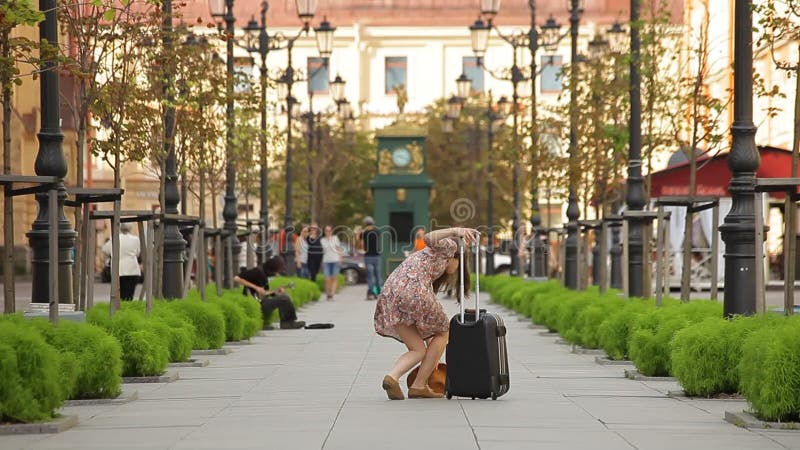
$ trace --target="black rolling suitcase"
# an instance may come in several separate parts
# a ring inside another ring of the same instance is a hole
[[[455,315],[450,321],[449,336],[446,352],[447,375],[445,389],[446,398],[450,399],[454,396],[486,399],[490,397],[494,400],[509,391],[509,377],[506,344],[506,328],[500,316],[479,308],[479,281],[478,258],[476,257],[475,286],[476,310],[464,310],[463,288],[460,304],[460,314]],[[463,271],[463,245],[459,245],[459,256],[462,262],[460,266]],[[475,311],[480,311],[476,321]],[[480,248],[476,245],[476,255]]]

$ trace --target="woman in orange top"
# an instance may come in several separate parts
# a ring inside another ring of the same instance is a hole
[[[419,227],[421,228],[418,228],[415,235],[414,246],[414,250],[415,252],[423,249],[427,246],[426,245],[423,238],[425,234],[425,230],[423,227]]]

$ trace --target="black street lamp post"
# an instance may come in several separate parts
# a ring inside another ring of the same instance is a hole
[[[31,229],[27,234],[33,252],[32,265],[32,302],[41,303],[50,303],[49,284],[49,244],[51,236],[58,235],[58,290],[60,303],[72,303],[72,282],[73,262],[71,254],[74,247],[76,234],[64,213],[63,207],[67,194],[63,183],[59,183],[57,211],[50,211],[47,193],[36,194],[38,213]],[[59,96],[60,91],[58,67],[55,57],[49,57],[44,61],[41,74],[40,86],[41,127],[38,134],[39,148],[34,165],[36,176],[55,176],[62,179],[67,175],[68,168],[62,145],[63,139],[60,122]],[[58,48],[57,0],[40,0],[40,10],[44,13],[45,19],[40,25],[40,40]],[[51,230],[49,224],[49,214],[58,214],[58,230]]]
[[[522,83],[530,83],[532,131],[532,149],[536,144],[537,132],[535,81],[537,73],[536,62],[536,53],[540,44],[540,34],[535,23],[535,0],[528,0],[531,13],[531,27],[529,32],[505,36],[493,25],[492,21],[499,11],[499,0],[481,0],[481,13],[487,22],[478,19],[470,28],[473,51],[480,65],[495,78],[511,81],[512,85],[513,140],[515,151],[520,151],[518,108]],[[489,35],[493,27],[502,39],[511,45],[513,53],[510,77],[498,76],[482,65],[482,58],[486,51]],[[514,212],[512,221],[511,264],[511,273],[520,275],[524,272],[519,259],[519,250],[521,210],[520,174],[519,153],[513,163],[512,179]],[[536,157],[532,154],[531,221],[535,238],[531,240],[531,255],[534,267],[541,267],[540,275],[544,276],[545,247],[538,234],[541,223],[539,215]],[[542,28],[541,36],[542,40],[541,44],[552,51],[560,40],[559,27],[551,17]],[[531,55],[530,73],[526,75],[518,64],[518,49],[527,48]]]
[[[578,26],[582,10],[578,0],[570,0],[570,9],[571,64],[570,87],[569,118],[570,123],[569,146],[569,188],[567,214],[567,236],[565,244],[565,257],[564,280],[566,287],[573,289],[578,289],[578,250],[579,242],[577,221],[580,216],[580,212],[577,201],[575,172],[576,168],[577,148],[577,111],[576,96],[577,78],[574,73],[577,69],[578,61],[577,43],[578,37]]]
[[[174,140],[175,129],[174,86],[174,75],[167,70],[164,77],[163,94],[167,104],[164,112],[163,151],[166,156],[165,165],[165,189],[163,210],[165,214],[179,214],[178,205],[182,202],[177,185],[178,178]],[[164,220],[163,269],[162,296],[169,299],[180,298],[184,295],[183,290],[184,268],[184,254],[186,247],[186,242],[179,230],[177,223],[172,220]],[[172,7],[171,0],[165,0],[163,4],[162,40],[165,52],[170,52],[173,46],[172,29]]]
[[[494,193],[493,164],[494,160],[493,155],[493,142],[495,133],[506,116],[511,105],[506,97],[501,97],[497,103],[497,105],[493,105],[492,95],[490,91],[487,103],[487,109],[486,113],[487,117],[487,170],[488,174],[487,187],[487,236],[486,259],[486,274],[490,275],[494,274],[494,228],[493,205]]]
[[[547,274],[548,249],[544,242],[544,236],[541,229],[541,219],[539,202],[538,179],[538,162],[537,147],[539,140],[539,133],[537,113],[537,101],[535,77],[537,73],[537,65],[536,56],[539,45],[540,33],[536,26],[536,7],[535,0],[529,0],[530,20],[528,47],[531,56],[530,71],[532,78],[530,86],[531,112],[531,136],[532,148],[531,177],[531,212],[532,238],[529,242],[529,252],[532,266],[531,276],[537,278],[546,278]],[[541,34],[543,38],[542,45],[552,52],[559,40],[558,36],[560,27],[551,16],[541,28]]]
[[[283,254],[287,269],[292,275],[294,268],[294,245],[291,237],[292,229],[292,148],[291,144],[292,116],[291,111],[299,109],[299,104],[291,95],[291,85],[296,81],[292,61],[292,49],[295,41],[303,34],[307,34],[316,10],[316,0],[295,0],[298,16],[304,24],[296,35],[287,37],[279,33],[273,36],[268,35],[266,20],[266,14],[269,8],[267,0],[261,3],[260,24],[251,19],[246,26],[247,42],[243,47],[249,52],[260,56],[261,120],[262,138],[260,144],[260,216],[261,226],[267,231],[269,226],[268,197],[268,159],[266,139],[266,90],[268,78],[266,59],[270,51],[287,49],[289,65],[278,83],[285,83],[286,95],[278,95],[287,101],[288,118],[287,123],[286,190],[284,226],[286,233],[286,239]],[[228,232],[233,244],[233,253],[235,260],[241,247],[236,238],[236,222],[237,212],[235,192],[235,169],[232,152],[233,148],[233,48],[236,41],[234,34],[235,19],[232,12],[233,0],[209,0],[212,14],[215,18],[225,18],[227,39],[228,92],[229,96],[227,108],[228,131],[227,136],[228,164],[226,168],[226,185],[225,204],[223,209],[224,227]],[[315,28],[317,43],[321,56],[329,58],[332,48],[332,38],[334,29],[326,20],[319,27]],[[259,252],[262,261],[268,257],[269,247],[265,240]],[[226,272],[226,286],[229,281]]]
[[[224,220],[223,228],[227,234],[226,239],[232,250],[230,253],[223,251],[224,256],[230,254],[232,261],[225,261],[222,267],[227,267],[236,263],[241,247],[236,236],[237,228],[236,219],[238,215],[237,199],[235,191],[236,177],[234,146],[234,97],[234,53],[235,19],[233,12],[234,0],[224,0],[224,7],[223,0],[209,0],[211,15],[217,19],[221,19],[225,22],[226,44],[226,170],[226,183],[222,215]],[[232,275],[229,270],[223,270],[223,287],[229,289],[233,287]]]
[[[734,120],[731,130],[733,139],[728,164],[732,172],[732,177],[729,190],[732,197],[732,207],[720,228],[722,239],[726,242],[725,263],[724,313],[727,316],[738,315],[753,315],[756,311],[756,289],[761,289],[755,282],[755,264],[762,263],[755,258],[755,229],[754,196],[755,174],[760,164],[760,157],[754,139],[756,128],[752,120],[753,106],[752,15],[749,0],[735,0],[734,69]]]
[[[641,82],[640,63],[639,10],[639,0],[630,0],[630,18],[631,22],[630,39],[631,58],[630,63],[630,111],[629,134],[629,154],[626,201],[628,211],[640,211],[644,209],[645,203],[644,181],[642,175],[641,144],[641,95],[640,88]],[[628,295],[635,297],[641,297],[644,293],[644,232],[645,218],[630,217],[629,221],[628,240]]]
[[[259,158],[260,168],[260,225],[262,229],[261,236],[261,244],[258,249],[259,263],[263,264],[270,256],[270,249],[266,237],[269,230],[268,189],[268,161],[267,138],[267,107],[266,94],[268,78],[266,59],[269,51],[269,38],[266,27],[266,16],[269,6],[266,1],[261,3],[260,18],[260,24],[253,20],[249,21],[245,29],[248,39],[246,50],[252,54],[258,54],[260,58],[260,72],[259,76],[260,90],[260,125],[261,129]]]
[[[282,255],[286,265],[286,269],[289,274],[294,274],[296,269],[294,259],[294,242],[292,238],[294,231],[293,207],[292,203],[293,191],[292,155],[293,149],[292,136],[293,118],[299,117],[300,104],[292,95],[292,90],[294,83],[306,80],[298,76],[293,66],[293,48],[296,40],[310,29],[309,23],[313,18],[317,1],[311,0],[297,0],[298,6],[298,15],[303,22],[303,27],[294,37],[280,37],[285,40],[288,53],[287,67],[278,81],[278,97],[286,100],[287,123],[285,197],[284,234],[284,243]],[[319,27],[314,28],[319,53],[325,60],[326,68],[333,48],[333,34],[335,29],[325,18]],[[306,4],[301,8],[300,3]]]

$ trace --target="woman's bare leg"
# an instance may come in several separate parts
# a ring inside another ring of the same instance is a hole
[[[403,375],[411,370],[415,366],[420,363],[425,356],[426,352],[425,344],[419,332],[415,326],[400,324],[394,327],[399,336],[409,350],[399,357],[389,375],[398,380]]]
[[[438,363],[445,349],[448,339],[449,332],[443,332],[435,335],[429,342],[417,376],[412,385],[411,388],[425,388],[429,377]]]

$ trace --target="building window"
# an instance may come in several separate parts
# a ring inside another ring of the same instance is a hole
[[[239,94],[246,94],[252,92],[253,73],[255,68],[252,58],[235,58],[234,63],[234,93]]]
[[[325,59],[320,57],[309,57],[307,60],[308,88],[308,92],[311,94],[328,94],[329,90],[329,80],[328,67],[324,66]]]
[[[407,57],[385,57],[385,94],[396,94],[396,88],[401,85],[407,88]]]
[[[474,93],[483,92],[484,88],[484,72],[482,67],[478,63],[478,59],[473,56],[466,56],[462,58],[462,71],[471,81],[471,91]]]
[[[558,55],[543,55],[541,58],[541,64],[540,91],[543,93],[558,93],[562,91],[562,56]]]

